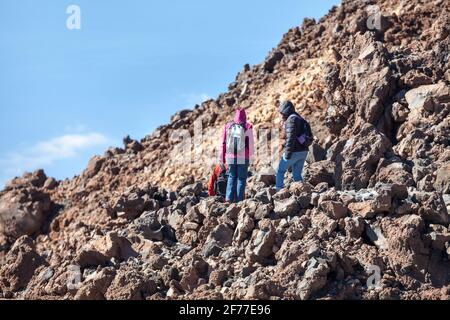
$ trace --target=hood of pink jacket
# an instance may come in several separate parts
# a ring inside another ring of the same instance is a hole
[[[246,124],[247,120],[246,113],[244,109],[238,109],[236,112],[234,120],[235,123],[242,124]]]
[[[225,163],[227,159],[241,158],[250,160],[254,153],[254,145],[253,128],[251,124],[247,122],[247,118],[246,113],[244,109],[237,109],[233,123],[228,123],[225,127],[222,139],[222,143],[221,158],[222,162]],[[235,123],[241,124],[245,127],[246,133],[246,141],[248,141],[248,145],[246,147],[241,153],[237,155],[231,154],[227,154],[226,148],[227,133],[230,127]]]

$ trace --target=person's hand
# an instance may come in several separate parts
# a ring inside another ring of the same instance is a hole
[[[291,154],[288,154],[284,153],[283,155],[283,159],[286,161],[290,160],[291,158]]]

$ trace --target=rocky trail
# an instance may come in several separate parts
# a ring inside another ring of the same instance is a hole
[[[306,19],[301,26],[291,29],[261,65],[244,67],[225,93],[190,110],[183,110],[172,117],[171,122],[139,141],[126,137],[123,148],[111,148],[103,155],[92,158],[84,172],[72,179],[57,181],[40,170],[12,180],[0,194],[0,299],[398,299],[450,299],[450,12],[450,0],[369,1],[345,0],[318,21]],[[312,125],[317,141],[312,147],[304,173],[305,183],[289,183],[284,191],[276,193],[270,163],[264,153],[258,153],[252,168],[254,174],[249,180],[247,201],[229,206],[219,198],[208,198],[205,190],[215,148],[223,126],[237,107],[246,108],[250,122],[254,123],[258,142],[274,139],[267,131],[280,126],[277,104],[284,99],[292,100]],[[192,134],[199,123],[208,133],[192,148],[180,151],[174,134],[183,130]],[[186,156],[197,159],[188,165],[179,165]]]

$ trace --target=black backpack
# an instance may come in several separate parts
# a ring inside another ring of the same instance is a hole
[[[302,126],[301,130],[303,133],[300,137],[296,137],[301,145],[307,148],[308,148],[313,144],[314,140],[314,136],[312,132],[310,124],[302,117],[297,114],[293,114],[292,117],[298,118],[300,121]]]
[[[228,182],[228,173],[223,163],[220,164],[221,168],[221,172],[218,178],[215,183],[214,187],[214,191],[216,195],[216,196],[220,196],[225,197],[226,195],[227,186]]]

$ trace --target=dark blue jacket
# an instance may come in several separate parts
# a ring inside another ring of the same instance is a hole
[[[302,134],[310,134],[311,130],[308,123],[299,115],[295,111],[294,106],[290,103],[286,103],[281,106],[279,110],[283,117],[285,121],[284,129],[285,131],[285,141],[284,150],[286,158],[290,160],[292,153],[308,151],[308,147],[300,143],[298,139]]]

